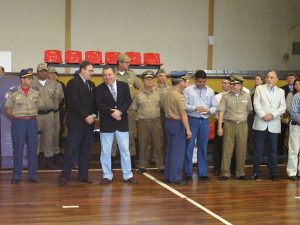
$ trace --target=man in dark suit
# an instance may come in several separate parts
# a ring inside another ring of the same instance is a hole
[[[112,67],[107,66],[103,68],[103,83],[98,86],[96,90],[96,99],[97,107],[100,113],[100,129],[101,151],[100,159],[103,171],[103,178],[101,184],[108,184],[112,182],[113,176],[111,165],[111,156],[113,139],[115,134],[121,155],[121,164],[124,182],[133,184],[137,183],[131,171],[131,164],[129,148],[129,137],[128,116],[127,111],[132,101],[128,84],[124,82],[116,80],[116,75]]]
[[[95,84],[90,79],[94,72],[92,63],[83,60],[80,65],[79,76],[74,76],[68,83],[66,87],[66,96],[68,104],[68,108],[66,120],[66,124],[68,129],[64,158],[64,163],[62,172],[59,178],[59,186],[64,186],[70,177],[72,168],[73,158],[75,154],[79,151],[79,170],[77,178],[79,182],[88,183],[92,183],[92,180],[88,177],[89,159],[92,146],[94,139],[94,123],[97,111],[95,101]]]

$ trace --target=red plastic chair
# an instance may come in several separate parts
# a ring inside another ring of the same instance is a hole
[[[86,60],[94,64],[103,64],[102,57],[102,52],[98,51],[86,51],[85,54],[85,60]]]
[[[118,60],[118,56],[122,53],[118,52],[106,52],[105,55],[105,64],[114,65],[116,65]]]
[[[57,63],[59,64],[63,62],[62,59],[62,52],[59,50],[45,50],[44,53],[44,62],[47,63]]]
[[[160,61],[160,54],[158,53],[144,53],[144,65],[163,65]]]
[[[80,51],[71,50],[67,50],[66,52],[65,50],[65,62],[71,64],[78,64],[82,62],[82,52]]]
[[[139,52],[127,52],[124,54],[128,55],[128,56],[131,60],[130,65],[140,65],[142,64],[141,53]]]

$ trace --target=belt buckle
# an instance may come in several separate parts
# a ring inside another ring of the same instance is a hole
[[[240,124],[240,121],[236,121],[236,124]]]

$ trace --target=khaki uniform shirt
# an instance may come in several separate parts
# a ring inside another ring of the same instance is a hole
[[[59,106],[59,105],[62,101],[64,99],[64,95],[62,85],[60,83],[56,81],[56,85],[57,93],[54,104],[54,110],[58,110]]]
[[[36,89],[38,89],[40,93],[40,97],[42,98],[42,102],[45,104],[43,106],[38,108],[38,110],[51,110],[55,109],[55,103],[58,92],[56,83],[58,82],[50,80],[47,79],[45,84],[44,86],[39,82],[38,78],[37,78],[33,80],[32,85]]]
[[[40,96],[39,91],[33,88],[30,88],[27,95],[25,95],[20,86],[11,89],[8,95],[5,106],[8,108],[12,108],[12,113],[14,117],[19,117],[36,116],[38,112],[38,107],[43,105]]]
[[[122,81],[128,83],[130,89],[131,97],[135,96],[134,95],[134,89],[135,89],[139,90],[141,87],[142,86],[141,81],[132,70],[126,70],[124,74],[125,75],[121,75],[116,67],[116,75],[117,80]]]
[[[186,113],[186,100],[183,94],[184,93],[179,92],[175,87],[172,87],[170,91],[169,91],[164,95],[163,102],[163,106],[166,118],[179,119],[181,119],[181,115],[187,114]]]
[[[250,95],[242,91],[238,96],[237,96],[231,92],[223,96],[219,105],[218,109],[219,111],[224,113],[224,120],[237,121],[244,122],[242,121],[247,121],[247,118],[250,111],[252,111],[252,106],[251,99]]]
[[[161,95],[159,91],[154,90],[150,92],[149,92],[144,89],[143,89],[136,94],[134,98],[130,109],[133,110],[137,111],[139,120],[140,119],[152,119],[160,117],[161,98],[160,95]]]

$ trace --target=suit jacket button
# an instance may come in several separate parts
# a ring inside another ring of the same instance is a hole
[[[117,107],[118,106],[113,107],[116,109]]]

